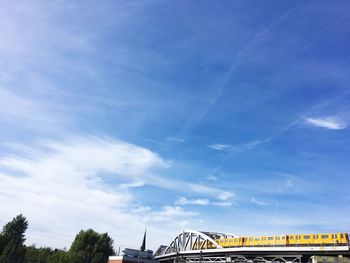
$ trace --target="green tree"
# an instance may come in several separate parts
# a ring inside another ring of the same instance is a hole
[[[0,258],[2,254],[2,252],[3,250],[6,245],[6,241],[5,238],[1,232],[0,235]]]
[[[28,263],[47,263],[48,258],[53,254],[53,252],[51,248],[43,247],[45,248],[36,248],[33,244],[32,246],[26,247],[25,262]]]
[[[113,249],[113,241],[111,237],[109,237],[107,233],[100,234],[91,229],[85,231],[81,230],[76,236],[74,241],[69,251],[71,255],[76,257],[75,259],[77,263],[100,263],[107,262],[110,255],[114,255],[115,253]]]
[[[25,232],[28,227],[28,221],[24,216],[20,214],[14,218],[11,222],[7,223],[3,228],[1,242],[3,245],[1,252],[0,263],[20,263],[24,261],[25,253],[24,240],[25,242]]]
[[[58,249],[54,250],[52,254],[48,257],[47,262],[48,263],[77,263],[81,262],[78,257],[66,251],[62,250],[56,250]]]

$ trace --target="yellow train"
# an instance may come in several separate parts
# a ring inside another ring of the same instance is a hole
[[[271,246],[336,246],[349,245],[349,238],[347,233],[332,233],[328,234],[295,234],[272,236],[263,236],[247,237],[231,238],[227,238],[217,239],[216,242],[223,247],[227,248],[230,247],[248,247]]]

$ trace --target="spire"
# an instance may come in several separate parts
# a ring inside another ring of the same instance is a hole
[[[145,251],[146,247],[146,232],[147,228],[144,233],[143,241],[140,249],[141,251]]]

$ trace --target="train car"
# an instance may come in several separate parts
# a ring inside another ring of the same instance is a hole
[[[274,236],[261,236],[249,237],[231,238],[227,238],[219,240],[215,240],[223,247],[262,247],[289,246],[332,246],[349,245],[349,239],[348,234],[344,233],[333,233],[331,234],[294,234]]]
[[[230,240],[229,245],[231,247],[242,247],[243,245],[243,238],[241,237],[239,238],[233,238],[228,240]]]
[[[275,245],[278,246],[286,246],[287,244],[287,239],[286,235],[279,235],[281,236],[276,236],[276,240]]]
[[[329,243],[327,244],[342,245],[348,245],[349,243],[348,233],[334,233],[334,234],[319,234],[318,237],[321,242],[320,244]],[[328,237],[326,236],[328,235]]]
[[[263,241],[264,237],[263,236],[259,236],[257,237],[253,237],[253,240],[252,245],[255,246],[263,246],[264,244],[264,239]]]
[[[261,239],[261,245],[264,246],[274,246],[275,240],[275,236],[263,236]]]
[[[291,235],[287,235],[287,245],[294,246],[321,246],[330,245],[334,246],[341,245],[348,245],[349,243],[348,235],[345,233],[334,233],[330,234],[309,234]]]
[[[247,247],[254,246],[254,237],[246,237],[244,241],[244,244],[243,245]]]
[[[318,236],[319,235],[307,234],[301,234],[299,235],[288,235],[288,245],[305,246],[309,246],[315,244],[315,240],[317,240]]]
[[[239,238],[228,238],[220,240],[217,240],[217,243],[223,247],[240,247],[244,246],[244,239],[246,238],[241,237]]]
[[[296,246],[300,244],[301,235],[291,234],[286,236],[287,240],[286,244],[287,246],[291,245],[292,246]]]

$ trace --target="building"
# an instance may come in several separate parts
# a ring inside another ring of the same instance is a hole
[[[152,250],[147,250],[143,251],[141,250],[125,248],[127,249],[123,250],[123,255],[115,256],[110,256],[109,259],[108,263],[155,263],[156,261],[154,257],[153,252]]]
[[[108,263],[154,263],[158,262],[156,261],[152,250],[146,250],[146,233],[145,231],[142,244],[140,249],[133,249],[127,248],[122,251],[123,255],[114,256],[110,256],[109,259]]]

